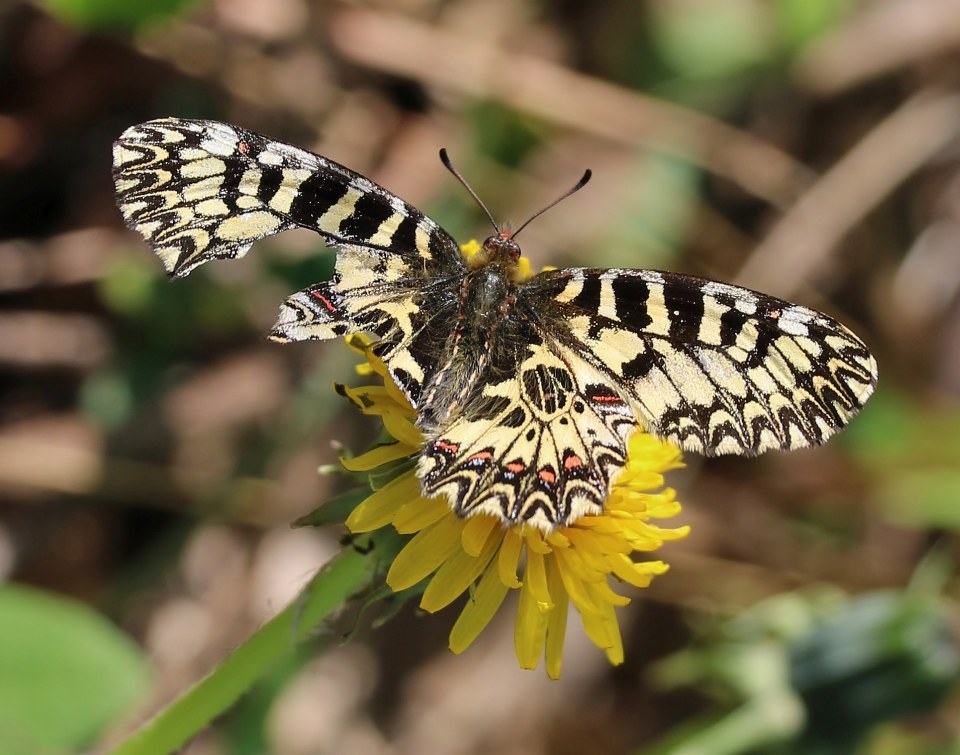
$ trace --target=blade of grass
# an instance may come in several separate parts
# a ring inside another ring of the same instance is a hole
[[[335,613],[353,595],[368,585],[377,568],[378,559],[352,549],[346,549],[321,568],[299,596],[279,614],[262,627],[204,678],[139,728],[113,750],[114,755],[157,755],[177,750],[229,708],[298,642],[309,636],[323,620]]]

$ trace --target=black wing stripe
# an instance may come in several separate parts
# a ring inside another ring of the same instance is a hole
[[[520,298],[531,308],[548,299],[547,318],[569,323],[555,335],[561,344],[574,350],[633,398],[638,412],[653,432],[672,438],[688,449],[704,452],[753,454],[772,448],[791,448],[821,443],[857,414],[876,384],[876,363],[863,343],[842,325],[820,313],[745,289],[685,275],[653,271],[572,269],[544,273],[531,279]],[[594,294],[610,281],[615,303]]]
[[[127,129],[114,146],[114,172],[118,201],[128,225],[147,239],[172,275],[181,276],[209,259],[243,256],[254,241],[297,225],[317,231],[332,245],[362,247],[395,254],[410,262],[416,259],[416,273],[423,277],[463,270],[463,262],[456,241],[421,212],[363,176],[325,158],[238,127],[212,121],[196,121],[169,118],[150,121]],[[422,229],[429,243],[422,248],[416,243],[417,229]]]

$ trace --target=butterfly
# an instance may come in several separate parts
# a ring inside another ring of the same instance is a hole
[[[377,337],[373,350],[417,412],[416,424],[425,439],[416,469],[424,495],[445,495],[458,515],[486,513],[509,525],[527,523],[547,531],[601,511],[611,485],[625,465],[627,440],[638,426],[684,449],[708,455],[749,454],[821,444],[855,416],[876,387],[877,363],[863,342],[842,324],[819,312],[737,286],[683,274],[650,270],[579,268],[548,270],[521,280],[516,234],[498,229],[469,260],[452,237],[423,213],[367,178],[324,157],[235,126],[217,122],[166,118],[129,127],[113,146],[114,174],[119,207],[128,225],[146,238],[171,276],[178,279],[209,259],[242,257],[256,240],[296,227],[312,229],[337,251],[334,276],[289,297],[270,336],[277,341],[327,340],[363,330]]]

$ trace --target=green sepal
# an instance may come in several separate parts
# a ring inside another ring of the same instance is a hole
[[[293,521],[290,526],[294,528],[307,527],[320,527],[335,524],[342,524],[359,503],[370,494],[369,487],[356,487],[331,498],[309,513]]]

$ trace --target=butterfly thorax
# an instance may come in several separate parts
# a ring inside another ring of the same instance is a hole
[[[461,280],[456,315],[440,361],[444,366],[434,375],[427,388],[418,421],[420,428],[428,434],[452,415],[464,411],[465,407],[476,408],[475,395],[489,379],[491,369],[496,371],[505,342],[509,341],[515,316],[516,284],[513,280],[517,267],[513,260],[499,258],[468,270]]]
[[[469,338],[474,336],[487,337],[490,331],[496,328],[499,320],[506,315],[515,298],[513,294],[514,285],[510,278],[511,270],[499,265],[491,264],[469,272],[464,277],[461,287],[461,296],[458,317],[457,336]]]

